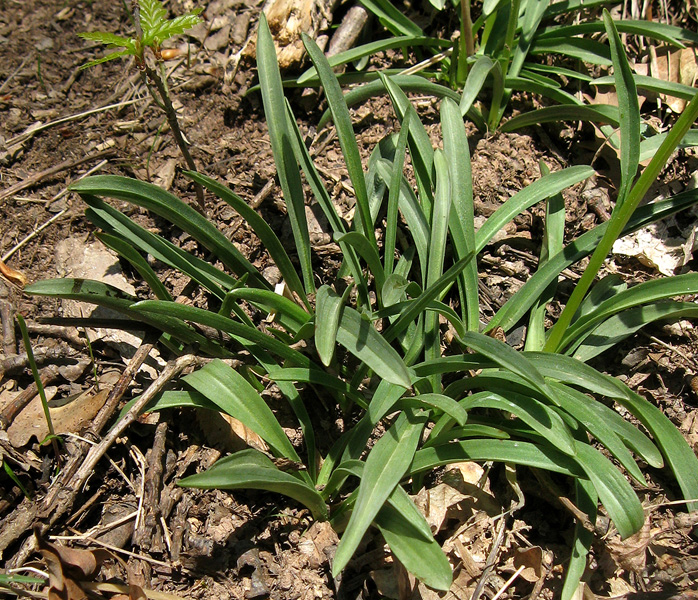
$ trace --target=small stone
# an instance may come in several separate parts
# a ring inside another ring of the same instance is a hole
[[[50,50],[54,47],[54,42],[52,38],[44,37],[35,44],[35,48],[41,52],[45,51]]]

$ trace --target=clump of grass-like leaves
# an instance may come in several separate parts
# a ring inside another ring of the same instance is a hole
[[[433,149],[425,128],[401,88],[389,76],[381,76],[401,123],[401,130],[378,143],[364,172],[346,103],[329,63],[311,39],[304,40],[326,95],[356,198],[355,218],[350,228],[339,216],[306,147],[284,95],[271,35],[262,17],[257,46],[260,83],[278,175],[294,234],[298,268],[267,223],[228,187],[193,171],[188,175],[233,207],[257,234],[298,303],[274,292],[261,274],[210,222],[176,197],[152,185],[117,176],[88,177],[72,186],[88,204],[87,217],[102,230],[100,238],[136,268],[158,299],[141,301],[105,284],[86,280],[47,280],[26,288],[29,293],[54,295],[104,305],[159,328],[173,353],[191,345],[216,358],[248,356],[256,367],[238,372],[219,359],[182,378],[181,390],[163,392],[149,410],[193,406],[227,412],[267,441],[273,456],[305,464],[307,469],[283,471],[266,454],[250,448],[223,458],[207,471],[182,479],[181,485],[208,488],[269,490],[292,498],[344,530],[332,567],[335,575],[346,567],[368,528],[375,525],[400,562],[427,585],[444,591],[451,586],[451,565],[403,486],[442,465],[466,460],[500,462],[569,476],[578,507],[594,522],[600,501],[623,538],[637,531],[645,521],[642,506],[627,477],[640,486],[647,484],[636,460],[671,470],[685,498],[698,499],[698,460],[677,429],[656,407],[617,380],[588,366],[585,362],[653,320],[697,316],[696,304],[672,299],[698,292],[698,275],[689,274],[627,287],[612,279],[595,280],[603,260],[617,237],[695,204],[698,194],[690,192],[640,207],[640,201],[698,114],[698,99],[693,100],[639,178],[637,96],[613,21],[605,20],[623,115],[620,120],[623,178],[611,219],[564,245],[565,208],[560,192],[594,174],[589,166],[573,166],[544,176],[507,200],[476,232],[468,141],[458,105],[447,97],[441,104],[442,149]],[[546,228],[538,271],[483,326],[481,317],[476,257],[507,222],[540,201],[546,204]],[[343,290],[326,281],[316,290],[305,208],[302,174],[328,221],[345,260],[339,273],[353,282]],[[226,266],[220,270],[132,222],[102,198],[127,200],[164,218],[196,239]],[[358,421],[319,457],[310,413],[320,410],[319,394],[358,414]],[[186,275],[205,289],[218,311],[176,304],[143,255],[147,254]],[[556,324],[546,332],[543,317],[562,270],[590,255],[590,263]],[[304,435],[304,451],[294,447],[258,390],[261,376],[273,381],[294,412]],[[562,598],[570,599],[582,574],[592,534],[580,524]],[[529,321],[524,352],[485,334],[497,328],[507,332],[523,319]],[[243,304],[265,315],[274,313],[276,325],[265,332],[257,328]],[[646,428],[649,436],[620,417],[608,404],[622,405]],[[418,186],[415,192],[403,172],[408,148]],[[454,332],[452,344],[444,344],[440,320],[445,317]],[[189,323],[200,324],[226,334],[227,338],[206,336]],[[385,431],[367,453],[365,449],[381,422]],[[398,229],[403,228],[407,244],[399,245]],[[378,242],[379,213],[386,218]],[[596,446],[602,446],[617,462],[610,461]]]
[[[333,67],[347,64],[387,49],[407,49],[431,51],[434,55],[413,67],[391,70],[392,79],[403,91],[452,98],[459,104],[462,115],[470,119],[481,129],[509,131],[535,124],[558,121],[589,121],[603,124],[602,131],[616,147],[618,142],[612,135],[619,122],[619,107],[607,104],[587,104],[577,92],[587,86],[591,94],[595,86],[614,85],[613,77],[592,78],[584,64],[603,69],[611,66],[613,62],[609,47],[599,39],[605,31],[604,20],[598,17],[600,7],[619,6],[619,2],[612,0],[576,0],[553,2],[546,0],[484,0],[478,15],[471,19],[471,0],[453,1],[460,21],[460,34],[453,41],[429,37],[422,28],[403,14],[388,0],[362,0],[362,5],[373,14],[393,37],[377,40],[332,56],[329,60]],[[620,33],[679,48],[698,43],[698,34],[687,29],[654,21],[619,19],[613,22]],[[346,73],[341,78],[348,83],[362,83],[346,93],[347,104],[351,105],[386,90],[376,71]],[[644,90],[690,100],[694,94],[692,86],[634,74],[635,85]],[[502,120],[514,92],[535,93],[553,106],[527,111],[502,124]],[[312,67],[289,85],[319,85],[316,67]],[[436,10],[453,10],[442,0],[430,0]],[[657,132],[648,126],[647,138],[655,137]]]

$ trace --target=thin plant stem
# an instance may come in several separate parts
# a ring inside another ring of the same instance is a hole
[[[465,82],[468,70],[468,58],[474,54],[475,50],[473,34],[473,27],[470,6],[470,0],[461,0],[461,45],[458,59],[457,72],[458,84],[461,85]]]
[[[44,388],[38,371],[27,329],[25,321],[21,315],[17,313],[16,318],[19,325],[32,374],[35,381],[40,398],[49,433],[56,458],[58,460],[60,456],[59,448],[52,421]]]
[[[144,59],[143,66],[146,77],[155,84],[159,98],[153,95],[158,104],[162,106],[169,124],[175,140],[184,158],[188,168],[193,171],[197,171],[196,165],[189,151],[188,147],[178,123],[176,112],[172,103],[165,83],[156,70],[149,66]],[[198,183],[194,183],[198,203],[201,209],[205,210],[204,194],[202,186]],[[149,88],[152,95],[152,88]]]
[[[95,379],[95,383],[96,391],[99,392],[100,390],[99,377],[97,371],[97,367],[90,339],[88,333],[87,328],[83,328],[83,333],[84,333],[90,358],[92,363],[93,375]]]
[[[156,69],[152,68],[148,63],[145,56],[145,49],[141,47],[139,61],[147,80],[146,85],[156,103],[160,106],[165,113],[167,120],[175,140],[190,171],[197,171],[196,165],[190,153],[178,122],[177,115],[171,100],[165,76],[161,76]],[[140,8],[138,0],[131,0],[131,13],[136,31],[137,39],[141,39],[143,35],[140,20]],[[195,190],[198,204],[202,211],[205,211],[205,204],[203,187],[198,183],[194,182]],[[156,87],[157,95],[152,88],[147,82],[152,82]]]

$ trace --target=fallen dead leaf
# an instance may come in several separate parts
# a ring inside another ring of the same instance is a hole
[[[682,84],[693,87],[698,77],[698,60],[697,49],[692,47],[677,49],[664,46],[654,49],[654,55],[650,63],[650,72],[653,77],[669,82]],[[661,99],[673,112],[682,113],[687,103],[687,100],[661,94]]]
[[[666,222],[657,222],[617,240],[613,246],[613,254],[636,257],[643,265],[656,269],[661,273],[668,276],[674,275],[677,269],[687,264],[692,258],[694,249],[696,245],[696,230],[691,227],[685,233],[685,237],[671,237]]]
[[[680,428],[688,442],[694,450],[698,449],[698,411],[693,411],[689,413],[681,424]],[[693,381],[698,378],[694,377],[691,383],[693,387]],[[697,394],[698,390],[696,390]]]
[[[49,574],[48,600],[87,600],[88,596],[85,590],[80,585],[84,582],[92,582],[106,560],[112,559],[117,561],[129,572],[126,563],[107,550],[101,549],[89,550],[75,549],[51,543],[44,539],[39,529],[35,527],[34,532],[37,543],[37,547],[48,568]],[[120,594],[113,598],[120,598],[126,600],[146,600],[147,596],[139,586],[130,583],[128,590],[128,595]]]
[[[196,409],[197,420],[206,438],[212,445],[230,452],[235,452],[250,447],[265,453],[269,453],[269,447],[263,439],[237,419],[226,414],[213,412],[207,409]]]
[[[18,286],[22,288],[27,285],[27,280],[26,276],[22,273],[10,267],[4,263],[4,261],[0,260],[0,274],[11,283]]]
[[[333,559],[339,542],[338,535],[328,522],[315,522],[305,534],[301,538],[298,544],[298,548],[302,555],[306,557],[310,568],[317,569],[326,564]]]
[[[70,433],[78,433],[94,418],[106,401],[110,390],[104,389],[97,393],[89,390],[72,399],[68,399],[61,406],[55,406],[52,400],[58,388],[51,387],[46,388],[49,411],[54,429],[57,434]],[[8,429],[8,436],[11,443],[16,449],[25,446],[34,435],[40,443],[49,433],[40,397],[37,395],[16,417]]]
[[[622,541],[618,536],[606,542],[606,549],[609,557],[612,561],[616,568],[616,574],[621,570],[628,572],[639,573],[646,567],[646,551],[651,540],[649,519],[646,519],[644,525],[636,534]]]
[[[514,566],[517,570],[521,567],[525,567],[519,576],[531,583],[538,581],[543,576],[543,552],[541,547],[537,546],[524,549],[518,548],[514,556]]]
[[[459,503],[469,498],[451,486],[445,483],[441,483],[430,489],[422,488],[415,498],[415,503],[422,513],[434,533],[439,532],[443,527],[447,519],[453,516],[461,516],[461,521],[466,520],[470,515],[465,516],[465,509],[462,507],[458,508]]]

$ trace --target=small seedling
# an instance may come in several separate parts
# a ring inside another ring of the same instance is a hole
[[[170,95],[164,63],[165,59],[161,46],[163,42],[186,31],[203,21],[198,15],[204,10],[200,7],[191,12],[173,19],[167,19],[167,11],[160,0],[132,0],[130,12],[136,33],[134,37],[126,37],[107,32],[98,31],[79,34],[82,38],[104,44],[111,48],[121,48],[102,57],[86,63],[85,68],[123,57],[133,56],[138,67],[143,75],[147,87],[156,103],[164,111],[177,144],[189,169],[196,170],[196,166],[188,148],[188,145],[182,133]],[[195,187],[199,206],[204,210],[204,199],[202,186],[197,183]],[[155,68],[150,64],[147,50],[149,50],[155,63]]]
[[[26,489],[5,459],[3,459],[3,467],[5,471],[8,476],[18,487],[23,494],[28,500],[32,500],[32,496],[28,490]]]

